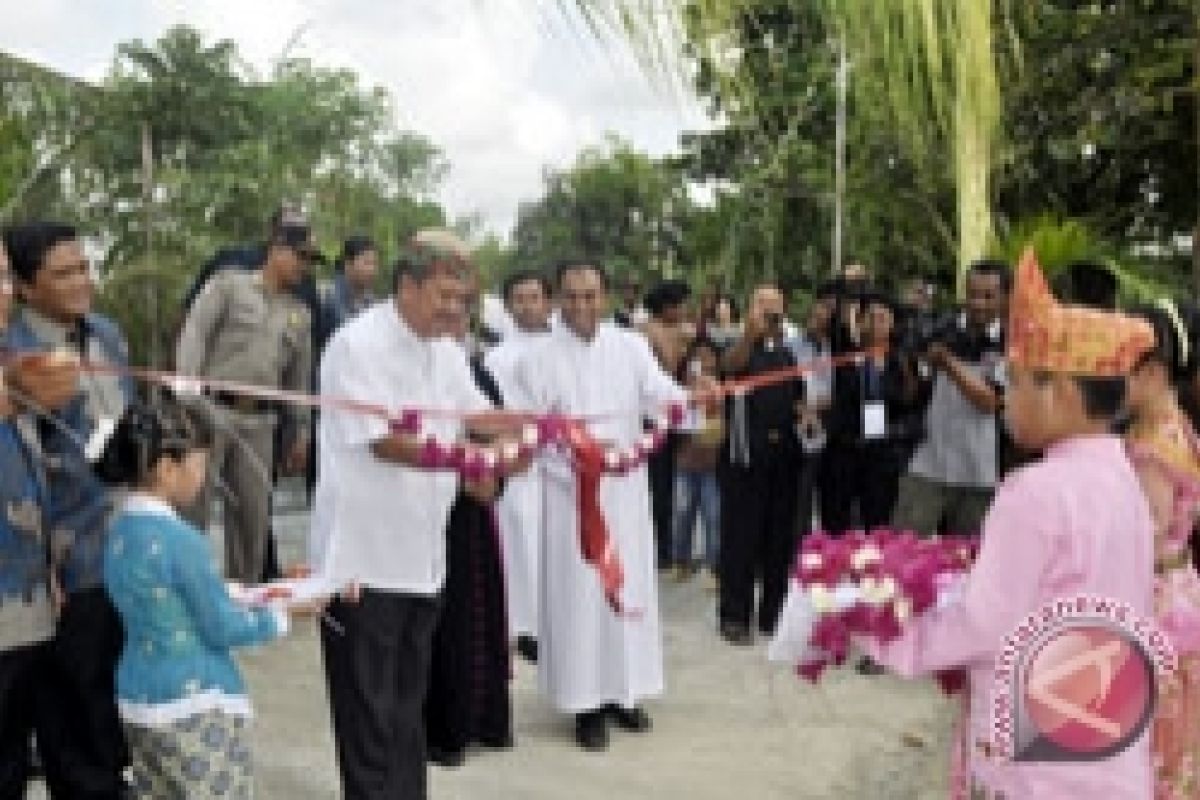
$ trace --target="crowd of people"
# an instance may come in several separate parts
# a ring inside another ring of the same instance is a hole
[[[231,249],[205,267],[186,303],[171,388],[134,384],[120,327],[94,310],[94,288],[78,231],[54,222],[10,227],[0,249],[0,321],[5,347],[0,422],[0,798],[21,798],[37,760],[53,798],[250,797],[253,784],[248,695],[230,651],[286,635],[294,615],[316,615],[343,792],[347,798],[425,798],[428,763],[457,767],[473,747],[512,748],[511,653],[536,663],[545,699],[572,722],[577,745],[599,752],[614,729],[643,734],[653,726],[646,702],[665,692],[659,581],[702,578],[714,593],[715,636],[736,647],[775,632],[802,536],[886,527],[928,535],[986,534],[979,575],[957,616],[860,660],[860,671],[916,674],[955,664],[1003,593],[1050,554],[1017,499],[1028,494],[1061,513],[1063,553],[1082,553],[1102,538],[1124,562],[1081,565],[1088,588],[1134,598],[1153,583],[1156,613],[1200,607],[1200,583],[1189,548],[1200,502],[1200,444],[1194,431],[1200,384],[1198,316],[1168,299],[1118,315],[1116,280],[1100,265],[1079,263],[1066,272],[1059,294],[1111,317],[1113,331],[1153,332],[1135,361],[1069,370],[1014,349],[1007,326],[1013,283],[1010,265],[980,260],[968,270],[962,307],[935,309],[930,285],[914,282],[896,299],[858,263],[815,289],[798,325],[782,287],[762,283],[744,301],[711,291],[694,303],[687,283],[665,280],[644,294],[585,256],[506,276],[501,288],[508,319],[502,336],[479,325],[482,288],[468,246],[447,230],[423,230],[407,241],[381,293],[378,247],[366,237],[347,239],[328,286],[312,279],[318,255],[305,216],[287,209],[272,217],[265,246]],[[314,604],[247,603],[243,588],[269,582],[281,572],[270,529],[272,487],[282,474],[309,475],[312,497],[309,569],[328,593]],[[1187,656],[1166,688],[1152,731],[1157,798],[1192,798],[1200,785],[1200,660]],[[617,451],[637,445],[667,409],[688,409],[648,464],[585,482],[570,450],[552,447],[528,456],[521,414],[586,421],[587,441]],[[430,440],[521,452],[491,471],[465,474],[430,460]],[[1087,496],[1113,511],[1107,533],[1083,533]],[[414,429],[365,410],[437,409]],[[224,557],[213,561],[207,522],[220,500]],[[596,572],[603,559],[619,571],[620,605]],[[330,399],[317,413],[272,389]],[[1200,626],[1174,630],[1181,649],[1200,644]],[[1025,525],[1026,535],[989,546],[995,532]]]

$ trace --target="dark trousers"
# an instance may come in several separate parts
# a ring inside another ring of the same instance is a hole
[[[31,742],[34,728],[34,680],[39,664],[41,645],[32,645],[0,652],[0,800],[23,800],[30,775]]]
[[[274,528],[275,517],[274,502],[275,495],[273,490],[268,497],[268,517],[266,551],[261,582],[268,583],[283,578],[278,552],[277,537]],[[279,483],[281,463],[286,445],[284,438],[284,428],[283,424],[276,424],[274,436],[274,458],[271,468],[271,487],[276,487]],[[309,504],[311,504],[312,486],[307,486]],[[310,458],[314,448],[310,444]],[[316,436],[310,437],[315,440]]]
[[[722,471],[722,530],[720,554],[720,588],[719,615],[722,622],[749,626],[751,622],[756,575],[761,576],[762,592],[758,608],[758,626],[763,633],[773,631],[787,591],[790,568],[794,560],[796,543],[797,463],[792,454],[766,454],[750,467],[727,465]]]
[[[813,453],[805,453],[800,457],[798,471],[798,491],[796,529],[799,537],[803,537],[812,531],[814,526],[813,520],[814,512],[818,507],[818,482],[823,469],[824,450]]]
[[[677,446],[674,437],[668,437],[663,447],[648,459],[647,469],[652,505],[652,514],[658,567],[663,568],[672,565],[674,476],[675,470],[674,463]]]
[[[343,795],[346,800],[425,800],[427,793],[425,731],[423,721],[423,705],[427,689],[432,640],[438,617],[438,599],[399,593],[365,590],[357,604],[335,599],[327,611],[341,627],[340,631],[325,623],[321,627],[322,646]]]
[[[96,800],[120,797],[124,784],[121,773],[128,763],[128,752],[116,705],[115,672],[125,637],[118,614],[101,587],[70,593],[61,613],[54,638],[41,649],[36,680],[35,713],[38,747],[51,797],[73,800]]]
[[[888,443],[863,446],[839,442],[830,444],[826,449],[820,479],[822,526],[828,532],[837,534],[856,528],[869,530],[890,525],[893,510],[896,505],[899,481],[905,462],[904,452]]]

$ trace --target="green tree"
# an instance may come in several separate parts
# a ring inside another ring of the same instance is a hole
[[[1187,270],[1186,236],[1199,229],[1197,64],[1200,60],[1200,7],[1188,0],[1017,3],[986,0],[952,3],[935,0],[679,0],[673,3],[560,1],[573,11],[581,8],[599,34],[625,36],[652,65],[696,64],[697,86],[723,124],[719,131],[686,140],[701,176],[714,171],[737,187],[733,266],[743,273],[757,270],[789,280],[810,281],[819,269],[830,213],[833,137],[831,50],[844,41],[853,62],[849,119],[846,212],[847,252],[893,274],[940,274],[982,252],[994,226],[1003,238],[1040,213],[1080,221],[1133,266],[1175,285]],[[1200,286],[1200,236],[1192,236],[1193,282]],[[1153,260],[1127,256],[1155,252]]]
[[[540,200],[520,206],[513,236],[513,260],[516,264],[543,266],[561,258],[576,255],[597,259],[618,274],[642,277],[671,275],[691,268],[684,258],[683,222],[691,209],[681,171],[675,165],[657,161],[631,148],[628,144],[611,136],[604,146],[586,149],[568,171],[547,171],[545,178],[546,193]]]
[[[0,222],[10,220],[32,209],[59,213],[66,201],[60,170],[82,138],[82,132],[86,129],[95,99],[95,91],[82,82],[0,52]]]
[[[1023,68],[1013,79],[1005,104],[1006,143],[996,165],[997,205],[1004,226],[1042,212],[1077,220],[1098,235],[1129,250],[1133,245],[1174,254],[1149,266],[1167,283],[1182,283],[1189,263],[1175,243],[1194,228],[1197,216],[1197,169],[1194,4],[1185,0],[1148,0],[1144,2],[1083,4],[1058,2],[1036,3],[1036,14],[1021,35]]]
[[[253,73],[230,40],[205,41],[196,30],[180,25],[151,44],[138,40],[119,45],[108,77],[95,89],[76,89],[74,82],[30,70],[15,90],[6,83],[0,98],[0,202],[14,195],[8,175],[33,174],[54,192],[43,198],[28,188],[12,200],[15,216],[53,215],[73,220],[97,237],[105,252],[100,266],[103,303],[125,324],[139,360],[167,353],[181,294],[197,267],[220,246],[262,239],[269,215],[285,201],[302,204],[311,212],[319,242],[332,251],[340,239],[352,233],[369,233],[388,251],[417,228],[445,223],[445,213],[431,197],[447,168],[439,150],[419,134],[394,129],[392,101],[382,89],[364,87],[354,72],[324,68],[304,59],[281,59],[265,77]],[[43,85],[63,95],[63,102],[31,104],[27,97],[40,98]],[[21,152],[53,160],[55,169],[40,168]]]
[[[724,265],[728,284],[741,286],[769,276],[791,289],[808,290],[831,271],[834,200],[836,97],[835,93],[836,31],[816,4],[777,0],[761,3],[727,21],[719,50],[704,38],[714,35],[697,15],[688,15],[688,51],[697,61],[697,90],[728,123],[712,132],[685,136],[684,143],[696,180],[718,179],[738,189],[729,199],[729,224]],[[887,109],[862,101],[863,93],[851,94],[848,114],[844,240],[846,257],[867,262],[892,283],[912,274],[951,274],[957,246],[952,175],[943,170],[921,170],[918,165],[943,145],[935,131],[926,136],[926,152],[918,158],[898,135]],[[871,75],[854,73],[854,81],[870,80]]]
[[[922,173],[935,164],[925,159],[931,141],[947,144],[937,164],[951,163],[956,202],[955,229],[959,270],[986,250],[991,231],[990,178],[999,120],[1001,91],[994,27],[1004,4],[990,0],[883,2],[876,0],[795,0],[786,3],[755,0],[699,0],[664,4],[642,0],[560,0],[581,11],[596,30],[623,32],[647,58],[677,62],[679,54],[673,52],[678,30],[685,30],[692,56],[708,57],[718,68],[713,72],[728,95],[738,98],[740,106],[758,111],[760,92],[735,64],[765,49],[773,64],[787,65],[772,58],[780,41],[774,34],[776,18],[809,19],[823,26],[848,48],[861,77],[854,85],[862,106],[886,110],[899,141]]]

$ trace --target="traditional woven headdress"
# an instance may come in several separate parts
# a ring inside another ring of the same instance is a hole
[[[1153,328],[1146,321],[1121,314],[1059,303],[1051,293],[1033,250],[1028,248],[1018,266],[1009,310],[1008,357],[1010,363],[1032,369],[1094,377],[1114,377],[1128,375],[1141,357],[1154,346]]]

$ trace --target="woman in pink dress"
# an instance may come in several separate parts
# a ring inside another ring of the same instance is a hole
[[[1200,441],[1179,404],[1177,390],[1192,379],[1197,363],[1184,317],[1169,300],[1136,312],[1153,325],[1157,344],[1130,376],[1128,402],[1133,420],[1126,439],[1151,509],[1155,527],[1155,613],[1160,626],[1171,636],[1179,658],[1179,670],[1160,687],[1159,703],[1153,727],[1152,745],[1156,780],[1155,797],[1161,800],[1189,800],[1200,796],[1200,577],[1192,563],[1188,542],[1200,511]]]

